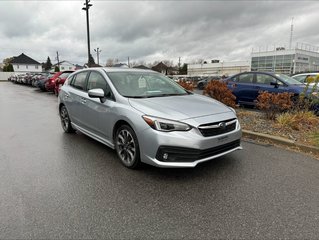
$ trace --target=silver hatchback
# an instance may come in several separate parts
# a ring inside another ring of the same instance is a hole
[[[159,73],[149,70],[113,68],[92,68],[78,71],[70,75],[61,89],[59,96],[59,111],[63,130],[68,133],[79,131],[116,150],[118,156],[124,166],[135,169],[141,162],[160,167],[194,167],[199,163],[213,159],[240,149],[241,129],[234,110],[213,99],[187,91],[172,80]]]

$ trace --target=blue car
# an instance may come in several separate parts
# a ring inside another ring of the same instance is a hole
[[[260,91],[266,91],[272,93],[277,93],[288,92],[292,93],[296,96],[303,92],[306,85],[288,76],[282,74],[263,72],[243,72],[230,77],[224,80],[227,84],[227,86],[232,92],[236,97],[236,103],[240,105],[256,106],[256,101]]]

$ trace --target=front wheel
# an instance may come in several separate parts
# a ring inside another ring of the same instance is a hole
[[[139,146],[137,138],[132,128],[127,125],[123,125],[117,130],[115,138],[115,148],[118,156],[125,167],[133,169],[137,168],[140,164],[140,157]]]
[[[72,133],[76,131],[72,128],[72,127],[68,112],[65,106],[63,105],[60,109],[60,115],[61,123],[63,130],[67,133]]]

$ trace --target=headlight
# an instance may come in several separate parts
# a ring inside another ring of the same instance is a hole
[[[165,132],[176,131],[189,131],[192,127],[184,123],[183,123],[176,121],[165,119],[155,117],[147,116],[142,116],[145,122],[152,128],[156,130]]]

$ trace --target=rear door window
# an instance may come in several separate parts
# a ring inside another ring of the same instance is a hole
[[[253,79],[254,75],[252,74],[244,74],[237,76],[237,78],[239,80],[236,80],[240,83],[253,83]]]

